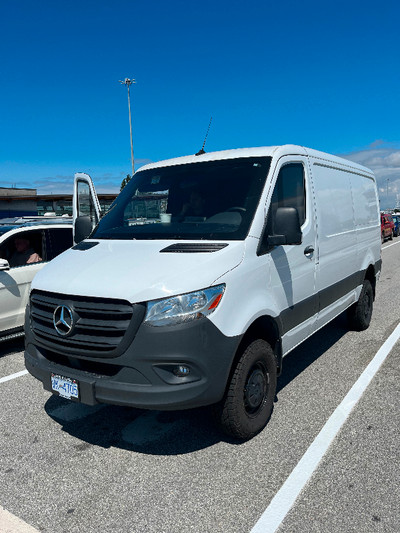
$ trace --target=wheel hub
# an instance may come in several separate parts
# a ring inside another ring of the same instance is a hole
[[[257,368],[250,373],[245,389],[245,400],[246,404],[250,410],[254,410],[258,408],[262,403],[265,396],[266,388],[267,384],[265,374],[261,369]]]

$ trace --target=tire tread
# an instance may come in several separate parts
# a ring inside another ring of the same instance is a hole
[[[272,349],[268,343],[260,338],[248,344],[244,349],[235,369],[228,387],[225,397],[215,408],[217,421],[225,433],[233,437],[241,439],[247,439],[252,437],[264,428],[271,415],[273,407],[273,401],[275,397],[277,374],[277,370],[275,356]],[[242,407],[240,404],[240,400],[237,396],[242,389],[240,384],[246,371],[245,369],[251,360],[255,360],[259,357],[261,352],[266,358],[269,380],[269,387],[265,410],[259,424],[256,423],[252,424],[243,416]]]

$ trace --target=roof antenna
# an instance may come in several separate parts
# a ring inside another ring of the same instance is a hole
[[[195,155],[195,156],[199,156],[204,154],[206,153],[204,149],[207,138],[211,125],[212,120],[212,116],[211,116],[207,131],[202,147]]]

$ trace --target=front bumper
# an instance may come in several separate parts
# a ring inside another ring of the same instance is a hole
[[[129,406],[146,409],[169,410],[177,410],[198,407],[215,403],[222,399],[228,379],[233,360],[242,337],[225,337],[206,317],[186,324],[168,327],[153,327],[143,323],[132,342],[124,352],[117,357],[96,359],[92,357],[74,356],[49,350],[42,342],[36,340],[26,319],[26,337],[25,364],[28,372],[42,382],[45,389],[54,393],[51,384],[51,375],[55,374],[76,380],[79,388],[79,401],[89,405],[101,403]],[[188,374],[180,377],[175,374],[178,366],[183,365],[190,369]]]

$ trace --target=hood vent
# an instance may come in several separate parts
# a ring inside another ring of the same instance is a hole
[[[169,246],[161,250],[160,249],[160,253],[208,253],[219,251],[228,246],[228,244],[224,243],[178,243]]]

